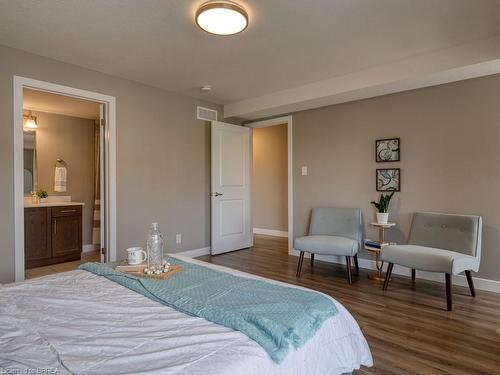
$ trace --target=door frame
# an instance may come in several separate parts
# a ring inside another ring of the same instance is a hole
[[[116,261],[116,97],[39,80],[13,75],[13,89],[14,165],[14,223],[15,281],[23,281],[25,277],[24,263],[24,196],[23,163],[23,89],[25,88],[97,102],[105,105],[106,120],[104,141],[106,145],[105,172],[105,199],[107,203],[106,219],[107,225],[103,225],[107,231],[106,236],[108,242],[105,246],[111,261]]]
[[[288,248],[289,254],[293,249],[293,239],[294,241],[293,232],[293,118],[291,114],[287,116],[279,117],[255,122],[245,123],[244,126],[251,128],[261,128],[274,126],[283,124],[287,124],[287,141],[288,163]],[[252,154],[252,161],[253,159],[253,152]],[[253,228],[253,222],[252,224],[252,230]]]

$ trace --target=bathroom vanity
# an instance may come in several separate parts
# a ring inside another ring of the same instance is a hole
[[[82,209],[83,203],[75,202],[50,202],[52,203],[25,204],[24,212],[25,244],[25,267],[26,269],[64,262],[77,260],[81,260],[82,244]]]

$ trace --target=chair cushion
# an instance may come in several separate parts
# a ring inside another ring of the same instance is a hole
[[[312,210],[310,225],[308,235],[313,236],[319,235],[345,237],[361,242],[362,238],[362,221],[361,210],[357,208],[317,207]]]
[[[307,236],[296,238],[294,242],[294,249],[301,251],[305,251],[310,253],[328,255],[351,256],[355,255],[359,248],[359,242],[349,238],[337,236],[317,235],[310,235],[312,236]]]
[[[429,247],[413,245],[392,245],[384,248],[381,253],[381,259],[384,261],[424,271],[457,274],[466,270],[470,270],[477,271],[479,266],[477,258],[457,252],[441,249]]]
[[[427,212],[418,212],[414,214],[408,244],[441,249],[462,253],[467,255],[480,257],[482,224],[482,220],[480,216],[448,214]]]

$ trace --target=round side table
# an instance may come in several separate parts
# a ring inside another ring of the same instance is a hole
[[[378,281],[383,282],[385,278],[384,274],[383,269],[384,262],[380,260],[380,255],[383,249],[383,247],[387,245],[385,242],[385,230],[395,226],[397,223],[389,223],[381,224],[376,222],[372,222],[371,225],[379,228],[379,238],[378,242],[382,248],[372,247],[365,244],[364,248],[371,253],[374,254],[375,262],[376,266],[376,270],[373,274],[369,274],[368,277],[369,279]]]

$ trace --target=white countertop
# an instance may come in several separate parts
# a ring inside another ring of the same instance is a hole
[[[25,203],[24,206],[25,208],[42,207],[47,207],[66,206],[84,206],[85,204],[86,203],[78,202],[72,202],[74,201],[68,202],[64,201],[62,202],[45,202],[37,204],[29,203]]]

